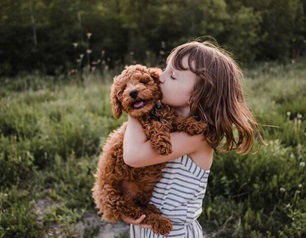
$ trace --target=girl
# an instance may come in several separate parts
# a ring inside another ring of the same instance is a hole
[[[172,220],[173,230],[166,236],[157,235],[146,225],[140,223],[144,220],[145,214],[135,221],[127,217],[122,218],[125,222],[130,223],[130,237],[139,238],[153,237],[157,238],[166,237],[190,237],[197,238],[202,237],[202,229],[197,220],[202,211],[202,201],[204,197],[209,173],[213,158],[213,151],[218,150],[226,152],[237,149],[241,153],[248,153],[252,147],[254,136],[258,136],[259,141],[263,143],[256,121],[245,103],[241,85],[242,73],[235,61],[226,52],[210,42],[192,42],[176,47],[167,58],[167,67],[160,77],[161,85],[160,85],[163,96],[162,103],[172,106],[176,114],[184,117],[193,116],[198,118],[208,125],[208,129],[201,135],[190,136],[183,132],[177,132],[171,133],[171,140],[173,151],[170,155],[162,156],[154,151],[146,137],[140,124],[136,119],[129,117],[124,139],[124,162],[133,167],[139,167],[168,162],[166,167],[163,171],[163,177],[155,187],[151,200],[161,211],[162,215]]]

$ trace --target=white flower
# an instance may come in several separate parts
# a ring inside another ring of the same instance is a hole
[[[300,162],[300,164],[298,164],[302,167],[305,167],[305,162]]]
[[[282,192],[282,193],[286,191],[286,189],[282,187],[280,188],[280,192]]]
[[[88,32],[87,34],[87,38],[90,39],[92,35],[92,33]]]

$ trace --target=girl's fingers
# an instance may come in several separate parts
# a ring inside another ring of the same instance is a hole
[[[146,215],[141,215],[141,217],[136,220],[134,220],[135,224],[133,225],[140,225],[141,222],[145,219]]]
[[[145,219],[146,215],[141,215],[141,217],[135,220],[129,217],[122,217],[122,220],[126,222],[127,223],[129,223],[135,225],[140,225],[141,222]]]
[[[141,217],[135,220],[128,217],[122,217],[122,220],[126,222],[127,223],[139,226],[145,228],[150,228],[151,230],[152,226],[151,225],[141,224],[142,222],[146,217],[146,215],[141,215]]]

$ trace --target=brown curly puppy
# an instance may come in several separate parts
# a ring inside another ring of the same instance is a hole
[[[120,220],[122,216],[138,219],[142,214],[146,214],[146,218],[142,223],[151,225],[154,232],[158,234],[168,234],[172,228],[172,224],[170,220],[160,215],[160,211],[153,205],[149,203],[155,185],[161,177],[161,170],[165,167],[165,163],[156,165],[139,168],[133,168],[125,164],[123,158],[123,141],[127,123],[124,123],[121,127],[109,135],[103,148],[103,152],[99,159],[98,168],[95,176],[96,180],[93,189],[93,197],[99,211],[99,213],[103,213],[103,219],[109,221],[115,221]],[[140,121],[147,137],[150,141],[152,146],[159,154],[164,155],[170,154],[172,151],[170,140],[170,132],[174,130],[184,131],[190,134],[198,134],[203,132],[206,126],[192,118],[174,117],[173,111],[170,107],[165,105],[161,106],[158,103],[162,96],[159,86],[160,69],[149,69],[144,66],[139,65],[127,66],[124,71],[118,76],[114,78],[114,82],[111,89],[111,98],[113,113],[115,118],[119,118],[123,110]]]

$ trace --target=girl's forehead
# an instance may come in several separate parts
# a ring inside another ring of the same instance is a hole
[[[191,63],[193,66],[194,62],[189,62],[189,56],[187,55],[181,58],[175,57],[175,55],[169,55],[169,56],[166,61],[167,65],[174,68],[178,70],[189,70],[190,68],[190,63]],[[183,67],[181,69],[180,65],[181,66]],[[179,67],[177,67],[178,65]]]

